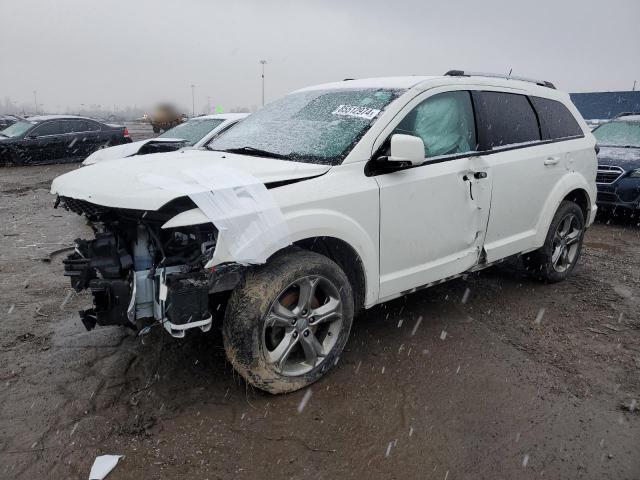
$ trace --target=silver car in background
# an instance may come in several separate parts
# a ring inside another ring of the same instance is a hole
[[[163,133],[157,137],[127,144],[104,148],[93,153],[82,162],[83,166],[91,165],[102,161],[141,155],[174,151],[183,148],[201,148],[207,145],[210,141],[228,130],[250,114],[246,113],[229,113],[227,114],[218,114],[195,117]]]

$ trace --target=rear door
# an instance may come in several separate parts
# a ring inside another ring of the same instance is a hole
[[[73,131],[72,138],[67,147],[68,156],[80,159],[84,159],[100,147],[101,143],[101,139],[100,135],[101,131],[99,124],[90,120],[82,119],[73,120]]]
[[[478,117],[478,133],[480,148],[484,151],[493,176],[491,212],[485,242],[485,247],[488,263],[535,247],[536,228],[545,203],[551,191],[563,173],[565,160],[562,146],[555,143],[543,143],[537,115],[529,98],[522,94],[483,90],[473,92],[474,104]]]
[[[418,136],[424,140],[426,161],[423,165],[390,171],[376,166],[376,159],[371,161],[371,171],[380,187],[380,299],[390,298],[400,293],[466,271],[478,262],[489,214],[491,175],[487,164],[483,158],[477,155],[475,125],[470,93],[464,90],[446,91],[439,89],[421,95],[408,104],[383,133],[381,150],[383,155],[390,136],[396,133]]]

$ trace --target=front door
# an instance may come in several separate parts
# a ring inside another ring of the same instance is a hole
[[[92,153],[100,148],[101,144],[101,135],[100,126],[96,123],[90,120],[83,119],[73,120],[72,140],[67,144],[66,153],[67,158],[81,159],[83,160]]]
[[[477,263],[482,249],[491,203],[491,173],[485,158],[476,154],[475,123],[469,91],[458,90],[419,97],[408,105],[392,132],[420,136],[425,144],[425,164],[387,173],[379,173],[375,176],[380,189],[380,299],[384,300],[420,286],[464,272]]]
[[[57,162],[61,158],[68,129],[67,121],[55,119],[43,122],[35,128],[28,138],[28,147],[29,163],[36,164]]]

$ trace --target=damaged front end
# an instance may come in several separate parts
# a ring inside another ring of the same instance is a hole
[[[208,332],[213,321],[209,305],[209,294],[233,288],[239,279],[241,269],[240,265],[230,265],[208,269],[204,267],[212,259],[216,244],[218,233],[213,224],[209,223],[171,228],[162,228],[173,216],[196,207],[188,197],[178,198],[156,212],[104,207],[81,200],[60,196],[55,203],[66,209],[85,216],[95,233],[95,238],[90,240],[77,239],[75,249],[64,261],[64,275],[70,277],[72,287],[77,291],[89,289],[93,297],[93,307],[79,312],[83,323],[89,331],[97,325],[123,325],[136,328],[148,319],[156,319],[173,337],[184,337],[186,329],[197,328]]]

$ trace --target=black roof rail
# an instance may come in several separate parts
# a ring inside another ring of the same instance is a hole
[[[640,117],[640,112],[621,112],[613,117],[612,119],[616,119],[620,117],[628,116],[632,116],[639,115]]]
[[[556,89],[553,83],[547,81],[534,79],[523,77],[501,74],[489,73],[471,72],[460,70],[449,70],[443,75],[448,76],[463,76],[467,77],[472,76],[477,76],[493,78],[500,78],[504,79],[513,80],[523,81],[536,84],[547,88]]]

